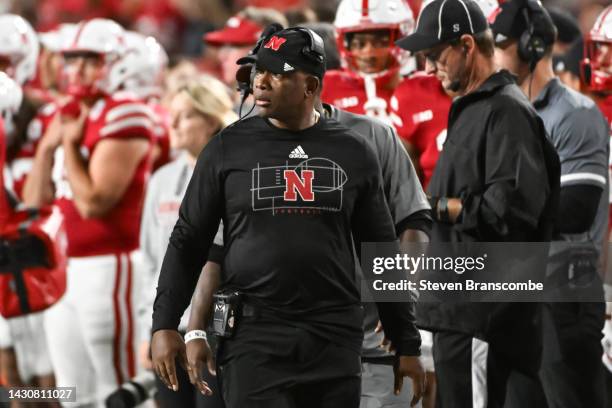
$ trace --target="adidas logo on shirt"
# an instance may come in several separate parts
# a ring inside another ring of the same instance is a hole
[[[289,154],[289,158],[293,158],[306,159],[308,158],[308,156],[300,145],[299,145]]]

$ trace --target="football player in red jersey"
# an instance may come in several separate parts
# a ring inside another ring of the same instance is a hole
[[[118,386],[135,374],[136,329],[132,293],[137,282],[133,273],[131,254],[138,246],[139,227],[145,183],[150,173],[154,122],[150,108],[140,101],[116,96],[122,80],[117,64],[125,54],[125,31],[112,20],[95,19],[79,23],[64,47],[66,91],[71,100],[59,108],[37,149],[33,167],[24,187],[25,204],[37,206],[53,202],[61,209],[67,224],[69,262],[67,272],[68,288],[64,297],[45,314],[47,339],[58,386],[77,386],[79,404],[99,403]]]
[[[153,152],[153,172],[157,169],[170,161],[170,146],[169,133],[170,121],[169,114],[160,102],[162,94],[162,85],[168,62],[168,56],[160,43],[153,37],[148,37],[136,32],[128,31],[125,36],[126,53],[119,64],[122,78],[120,88],[128,94],[126,96],[141,100],[147,104],[153,112],[156,120],[156,125],[153,132],[156,142]]]
[[[612,125],[612,6],[608,6],[598,17],[587,37],[585,43],[585,58],[582,62],[581,66],[583,87],[590,92],[607,119]]]
[[[585,46],[585,57],[581,64],[581,82],[585,90],[589,92],[610,124],[611,132],[612,137],[612,6],[608,6],[598,17],[591,30],[586,37]]]
[[[392,122],[389,110],[389,101],[395,89],[402,80],[400,71],[411,71],[409,55],[393,44],[396,40],[412,32],[414,24],[412,12],[407,4],[402,0],[375,1],[359,0],[343,0],[339,5],[334,24],[336,31],[338,48],[343,66],[341,69],[327,71],[324,80],[321,97],[322,101],[354,113],[365,114],[381,119],[388,123]]]
[[[581,65],[581,78],[583,87],[590,93],[609,123],[612,137],[612,5],[606,8],[598,17],[586,39],[585,46],[585,57]],[[607,383],[612,382],[612,322],[611,318],[612,312],[612,260],[608,249],[607,269],[604,283],[606,306],[606,320],[603,331],[604,335],[602,342],[604,352],[602,360],[607,369]],[[609,235],[612,230],[612,223],[609,219],[608,229]],[[612,152],[610,162],[610,173],[612,176]],[[612,398],[612,392],[608,388],[608,398]],[[612,217],[612,205],[610,205],[610,214]],[[612,238],[610,234],[608,241]]]
[[[29,385],[33,386],[52,387],[55,383],[44,332],[40,327],[43,323],[43,313],[29,313],[31,314],[5,319],[0,315],[0,377],[4,382],[5,386],[17,387]],[[0,169],[6,169],[5,164],[6,142],[7,138],[12,138],[16,128],[14,120],[17,115],[23,99],[23,92],[21,87],[4,73],[0,73]],[[14,222],[16,200],[12,191],[13,185],[9,172],[5,172],[5,177],[0,178],[0,229],[6,232],[8,223]]]
[[[0,71],[4,72],[18,84],[26,92],[20,107],[20,111],[16,117],[15,123],[17,130],[7,137],[7,162],[8,172],[14,182],[13,188],[16,194],[20,196],[21,188],[31,164],[37,139],[25,129],[28,124],[36,114],[37,105],[30,96],[29,89],[36,75],[40,47],[36,32],[28,22],[20,16],[13,14],[2,14],[0,18]]]

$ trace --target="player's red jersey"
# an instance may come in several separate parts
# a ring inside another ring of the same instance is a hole
[[[27,139],[18,152],[8,165],[13,182],[13,188],[16,195],[22,200],[22,192],[25,181],[32,167],[37,146],[49,125],[58,107],[52,102],[41,107],[38,111],[34,119],[31,120],[27,128]]]
[[[324,76],[321,96],[321,100],[326,103],[333,105],[343,110],[359,114],[366,114],[366,104],[368,101],[376,98],[384,104],[383,110],[388,112],[390,99],[393,94],[394,86],[393,82],[387,74],[373,79],[376,85],[371,88],[375,93],[374,97],[368,94],[366,87],[366,79],[362,76],[354,72],[347,70],[329,70]]]
[[[423,172],[422,185],[426,188],[432,175],[446,137],[448,116],[452,100],[444,91],[437,77],[418,72],[403,81],[396,89],[391,101],[391,106],[393,121],[400,137],[413,145],[420,154],[419,164]]]
[[[158,154],[153,164],[153,172],[162,166],[171,161],[169,132],[170,122],[170,117],[168,112],[160,103],[149,102],[148,105],[151,109],[155,118],[155,126],[154,130],[155,142],[158,147]]]
[[[82,218],[73,201],[73,195],[65,172],[63,147],[59,147],[55,152],[52,176],[55,185],[56,203],[62,211],[66,220],[68,240],[68,256],[90,256],[137,250],[141,215],[145,186],[151,171],[151,162],[150,153],[144,157],[137,167],[132,181],[118,204],[104,217],[87,219]],[[154,139],[153,133],[154,125],[153,114],[146,104],[130,99],[104,97],[94,104],[85,123],[84,135],[80,152],[86,160],[91,157],[100,141],[111,138],[115,139],[146,138],[152,147]]]
[[[0,228],[3,227],[8,220],[11,213],[11,209],[6,193],[4,182],[4,177],[0,177]],[[6,146],[4,132],[4,123],[1,116],[0,119],[0,169],[4,169],[5,162],[5,158]]]
[[[612,136],[612,95],[597,100],[598,107],[599,107],[610,126],[611,134]]]

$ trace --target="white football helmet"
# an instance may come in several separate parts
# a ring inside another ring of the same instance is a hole
[[[87,97],[103,94],[109,95],[117,91],[121,84],[122,78],[122,68],[119,63],[126,51],[126,34],[124,29],[113,20],[98,18],[80,22],[75,29],[71,29],[63,38],[62,51],[64,55],[82,52],[98,54],[103,58],[104,66],[99,79],[93,85],[73,84],[68,84],[67,93],[72,96]]]
[[[14,120],[13,119],[18,112],[23,99],[23,93],[20,86],[4,72],[0,72],[0,112],[4,125],[4,131],[6,136],[10,138],[15,128]]]
[[[39,41],[42,46],[52,52],[61,52],[63,48],[63,44],[66,43],[65,37],[73,34],[76,30],[77,24],[69,23],[62,23],[54,30],[38,34]]]
[[[13,14],[2,14],[0,17],[0,58],[6,59],[9,66],[5,72],[20,85],[24,85],[29,80],[33,78],[36,74],[39,51],[39,44],[37,34],[29,23],[20,16]]]
[[[581,65],[581,78],[583,83],[589,90],[597,92],[612,91],[612,5],[610,5],[599,15],[591,30],[587,36],[585,43],[585,57]]]
[[[349,49],[350,33],[378,30],[391,30],[390,46],[394,57],[399,66],[404,65],[409,54],[393,44],[400,38],[408,35],[414,30],[414,20],[412,11],[404,0],[342,0],[338,7],[334,24],[336,31],[336,39],[342,62],[346,68],[355,69],[353,58]]]
[[[145,98],[153,96],[160,96],[164,71],[168,63],[168,56],[159,42],[153,37],[148,37],[136,32],[128,31],[125,37],[125,52],[122,58],[117,64],[116,68],[117,72],[117,79],[124,90],[128,91],[141,98]]]

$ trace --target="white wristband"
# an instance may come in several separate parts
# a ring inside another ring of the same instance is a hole
[[[604,301],[609,303],[612,302],[612,284],[608,284],[604,283],[603,288],[604,286]]]
[[[196,339],[200,339],[207,340],[207,335],[205,331],[203,330],[192,330],[188,332],[187,332],[184,337],[185,344],[192,340]]]

